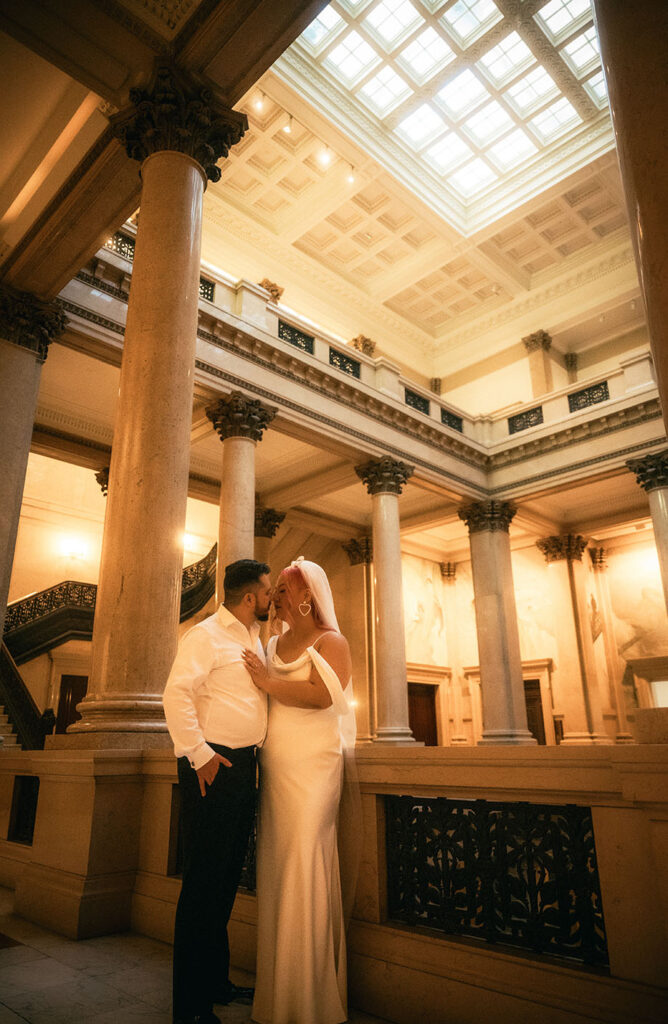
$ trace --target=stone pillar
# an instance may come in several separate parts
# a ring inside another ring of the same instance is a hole
[[[2,636],[26,471],[32,435],[42,365],[46,358],[49,344],[64,331],[66,319],[59,304],[42,302],[31,294],[18,291],[0,284],[0,428],[2,467],[0,474],[0,637]]]
[[[517,509],[511,502],[493,500],[473,502],[461,508],[458,513],[469,529],[480,669],[483,717],[483,733],[479,744],[535,744],[536,740],[528,730],[510,550],[509,525]]]
[[[663,0],[637,0],[633,3],[624,3],[619,0],[594,0],[594,10],[608,91],[619,160],[639,278],[644,297],[649,333],[665,420],[668,407],[668,254],[665,236],[665,225],[668,220],[668,193],[665,186],[665,169],[668,162],[668,136],[663,128],[668,122],[668,88],[666,82],[666,67],[668,63],[668,4]]]
[[[176,649],[189,464],[194,364],[199,292],[202,199],[207,180],[221,177],[216,164],[242,136],[248,124],[244,115],[215,105],[210,93],[172,67],[159,66],[148,90],[131,89],[132,106],[112,118],[112,125],[131,157],[141,162],[141,207],[127,317],[95,619],[89,694],[79,708],[83,718],[69,729],[84,746],[138,746],[167,741],[161,696]]]
[[[254,526],[255,550],[254,558],[269,565],[269,554],[272,541],[279,527],[285,518],[286,513],[275,509],[262,507],[257,501],[257,494],[255,500]]]
[[[627,461],[626,465],[635,474],[638,483],[648,495],[649,504],[666,605],[668,611],[668,449]]]
[[[468,741],[463,725],[463,675],[459,641],[458,622],[458,612],[456,590],[456,563],[444,562],[439,565],[445,584],[445,624],[447,648],[452,674],[450,684],[450,704],[452,724],[449,740],[450,745],[466,745]]]
[[[625,697],[622,684],[626,664],[619,654],[614,629],[614,620],[607,574],[607,564],[605,548],[588,548],[596,580],[598,601],[602,622],[602,631],[605,653],[611,705],[616,710],[617,720],[616,743],[629,743],[634,741],[628,725]]]
[[[350,644],[353,666],[354,698],[356,702],[357,743],[371,742],[375,736],[373,726],[376,705],[375,680],[373,573],[373,546],[371,537],[353,538],[341,544],[350,562],[350,584],[348,592],[349,613],[346,634]]]
[[[577,382],[578,372],[578,354],[573,352],[569,352],[564,354],[564,362],[568,377],[568,385],[573,384]]]
[[[523,338],[523,343],[528,355],[532,392],[534,399],[553,391],[553,377],[549,353],[552,343],[550,335],[545,330],[539,330]]]
[[[224,600],[223,580],[226,566],[240,558],[255,558],[255,447],[277,411],[256,400],[249,398],[237,390],[219,399],[206,410],[223,444],[216,594],[216,605]]]
[[[612,741],[605,731],[603,719],[589,614],[585,569],[581,559],[587,543],[582,536],[569,534],[541,539],[537,543],[550,568],[551,586],[555,601],[559,663],[557,667],[557,710],[564,715],[564,744],[585,743],[606,744]]]
[[[355,471],[365,484],[372,499],[372,529],[374,560],[375,637],[377,696],[375,738],[377,742],[400,743],[414,742],[409,723],[404,616],[402,590],[402,571],[398,498],[404,485],[413,472],[413,468],[387,455],[355,467]]]

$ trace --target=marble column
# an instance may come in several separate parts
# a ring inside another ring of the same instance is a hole
[[[46,359],[49,344],[64,331],[66,319],[59,304],[42,302],[35,296],[0,285],[0,432],[1,444],[0,501],[0,638],[3,629],[25,478],[34,422],[42,365]]]
[[[141,215],[137,236],[123,352],[92,649],[92,666],[88,695],[79,708],[83,717],[69,729],[84,746],[147,746],[168,740],[160,697],[176,650],[189,464],[194,364],[199,292],[202,199],[207,180],[221,177],[216,164],[243,135],[247,125],[245,116],[215,104],[209,92],[176,68],[159,64],[149,88],[130,90],[131,106],[112,118],[112,126],[130,155],[141,163]]]
[[[623,689],[623,679],[626,663],[619,653],[614,628],[614,619],[607,573],[607,562],[605,549],[601,547],[589,548],[589,554],[595,575],[597,594],[602,626],[602,637],[604,645],[609,688],[610,705],[616,710],[617,722],[616,743],[634,742],[628,723],[625,697]]]
[[[509,501],[475,501],[460,508],[458,513],[469,529],[477,634],[479,651],[483,720],[483,731],[480,745],[505,744],[516,745],[537,743],[528,729],[510,551],[509,526],[517,508]]]
[[[413,473],[413,468],[387,455],[355,467],[356,474],[363,480],[372,499],[372,526],[374,582],[376,675],[376,716],[375,741],[389,743],[414,743],[409,721],[401,556],[399,506],[398,499],[406,482]]]
[[[666,67],[668,63],[668,4],[663,0],[636,0],[632,3],[615,0],[594,0],[594,11],[607,86],[621,172],[640,283],[644,297],[650,339],[665,420],[668,408],[668,252],[665,235],[665,225],[668,220],[668,192],[665,181],[668,158],[668,136],[664,128],[668,121],[668,88],[666,84]]]
[[[562,744],[606,744],[612,742],[605,731],[593,643],[585,572],[582,557],[587,542],[582,536],[569,534],[543,538],[536,543],[545,557],[549,567],[551,587],[556,611],[555,620],[559,658],[554,683],[555,691],[555,710],[563,715],[564,733]]]
[[[263,507],[258,501],[255,494],[254,533],[255,542],[254,555],[256,560],[269,564],[269,555],[272,542],[279,527],[285,518],[286,513],[275,509]]]
[[[532,392],[534,399],[553,391],[553,377],[549,353],[552,343],[550,335],[545,330],[539,330],[523,338],[523,343],[528,355]]]
[[[450,683],[450,713],[451,723],[449,738],[449,745],[465,745],[469,742],[464,729],[463,690],[464,683],[458,630],[459,612],[457,604],[456,581],[456,564],[451,562],[441,562],[439,567],[445,584],[445,627],[449,667],[452,673]]]
[[[373,567],[373,545],[371,537],[367,536],[341,543],[350,561],[350,578],[346,636],[350,644],[353,666],[354,698],[356,702],[357,743],[368,743],[374,739],[374,723],[376,702],[375,687]]]
[[[628,460],[626,465],[635,474],[638,483],[648,495],[649,505],[666,606],[668,611],[668,448],[662,451],[649,454],[643,457]]]
[[[216,593],[216,605],[224,600],[223,580],[226,566],[240,558],[255,558],[255,448],[275,414],[276,410],[246,396],[237,390],[217,400],[206,412],[223,443]]]

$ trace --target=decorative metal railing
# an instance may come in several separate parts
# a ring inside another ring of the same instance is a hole
[[[425,397],[408,388],[405,388],[405,403],[410,407],[426,415],[430,415],[430,401]]]
[[[463,434],[463,419],[455,414],[444,408],[441,408],[441,422],[445,425]]]
[[[539,406],[508,417],[508,428],[509,434],[513,434],[529,428],[543,423],[543,411],[542,406]]]
[[[569,413],[581,410],[610,399],[608,383],[606,380],[568,394]]]
[[[314,349],[315,341],[314,337],[279,319],[278,324],[278,337],[296,347],[312,355],[314,354]]]
[[[463,935],[595,965],[608,964],[606,939],[591,812],[589,808],[574,805],[558,806],[386,795],[388,895],[389,918],[414,926],[421,925],[449,934]]]
[[[348,356],[336,349],[330,347],[329,352],[329,364],[360,380],[361,372],[361,365],[359,361]]]
[[[122,232],[115,232],[113,236],[105,242],[105,247],[128,261],[133,262],[135,255],[135,238],[131,235],[126,234]],[[213,302],[215,283],[200,276],[199,283],[199,293],[200,297],[209,301]]]

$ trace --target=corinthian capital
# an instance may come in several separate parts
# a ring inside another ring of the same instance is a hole
[[[540,330],[522,338],[523,343],[527,352],[529,353],[536,350],[541,349],[548,351],[552,344],[552,339],[548,332]]]
[[[131,105],[110,119],[111,128],[124,146],[129,157],[141,162],[154,152],[169,150],[185,153],[198,162],[210,180],[218,181],[222,174],[216,163],[228,155],[230,148],[240,141],[248,127],[247,117],[218,103],[210,91],[185,72],[168,63],[157,64],[150,86],[146,89],[130,89]]]
[[[668,448],[660,452],[649,454],[643,457],[628,460],[626,465],[636,476],[638,484],[647,492],[660,488],[668,487]]]
[[[466,523],[470,534],[485,531],[501,531],[508,532],[510,523],[516,513],[517,509],[513,502],[490,500],[473,502],[461,507],[458,511],[458,517]]]
[[[369,495],[384,493],[402,494],[403,486],[412,475],[415,468],[401,461],[394,459],[389,456],[383,456],[379,458],[370,460],[355,467],[355,471],[367,487]]]
[[[256,441],[261,441],[263,433],[276,414],[276,408],[267,406],[259,401],[247,397],[238,391],[233,391],[229,395],[222,397],[213,405],[206,409],[206,413],[222,440],[231,437],[246,437]]]
[[[581,561],[583,553],[587,545],[586,539],[580,535],[567,534],[565,535],[555,535],[538,540],[536,544],[548,563],[561,560]]]
[[[254,533],[255,537],[269,538],[273,538],[278,528],[285,518],[286,513],[275,509],[256,506],[255,513],[255,524]]]
[[[0,336],[12,343],[33,352],[41,363],[45,361],[50,343],[62,333],[68,321],[58,302],[44,302],[30,293],[18,291],[4,284],[0,284]]]
[[[369,565],[373,559],[372,537],[361,537],[363,538],[352,539],[346,542],[342,542],[342,547],[348,556],[351,566],[362,564]]]

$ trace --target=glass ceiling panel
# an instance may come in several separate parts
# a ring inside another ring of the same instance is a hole
[[[599,108],[604,108],[608,101],[607,84],[602,70],[590,78],[584,83],[584,88]]]
[[[558,89],[553,79],[542,66],[538,66],[518,81],[509,87],[505,95],[516,111],[523,117],[527,115],[544,103],[558,94]]]
[[[590,0],[550,0],[534,17],[553,42],[557,43],[561,40],[580,24],[592,15]]]
[[[472,71],[467,69],[455,77],[442,89],[437,93],[435,98],[444,106],[452,118],[459,119],[479,104],[485,99],[491,99],[491,95]]]
[[[502,172],[508,171],[538,152],[536,145],[531,141],[523,130],[518,128],[489,148],[487,153]]]
[[[470,116],[463,124],[464,130],[479,144],[484,146],[513,126],[514,122],[502,106],[496,101],[492,101],[476,113]]]
[[[396,131],[410,142],[418,147],[427,143],[439,132],[445,128],[445,124],[428,104],[422,104],[419,108],[410,114],[398,125]]]
[[[486,32],[504,16],[492,0],[458,0],[453,6],[446,10],[440,20],[453,35],[458,43],[465,48]]]
[[[425,152],[425,157],[438,172],[442,174],[452,170],[464,160],[473,156],[473,151],[456,133],[452,132],[442,138]]]
[[[341,76],[348,85],[354,84],[362,75],[370,70],[380,62],[380,58],[374,50],[360,35],[357,31],[351,30],[343,39],[328,55],[325,59],[325,63]]]
[[[477,158],[450,176],[447,180],[464,198],[469,198],[489,185],[498,177],[482,159]]]
[[[364,25],[371,28],[382,41],[385,46],[390,49],[408,32],[423,24],[423,19],[409,0],[385,0],[373,9],[364,20]]]
[[[346,23],[329,5],[318,16],[303,32],[300,39],[304,41],[312,52],[317,53],[334,37],[335,33],[345,27]]]
[[[398,55],[398,61],[407,68],[417,82],[421,83],[429,77],[434,71],[439,70],[455,59],[455,53],[442,37],[430,26],[421,33],[410,43],[402,49]]]
[[[479,60],[478,64],[497,87],[502,85],[519,74],[533,63],[535,59],[531,51],[515,31],[508,36]]]
[[[542,143],[548,143],[568,129],[577,124],[581,123],[581,119],[567,98],[563,97],[528,121],[528,125],[534,130]]]
[[[400,102],[413,92],[408,85],[393,69],[386,65],[360,88],[358,95],[381,117],[385,116]]]
[[[593,26],[570,42],[566,44],[560,52],[573,71],[580,77],[600,61],[600,54],[596,32]]]

